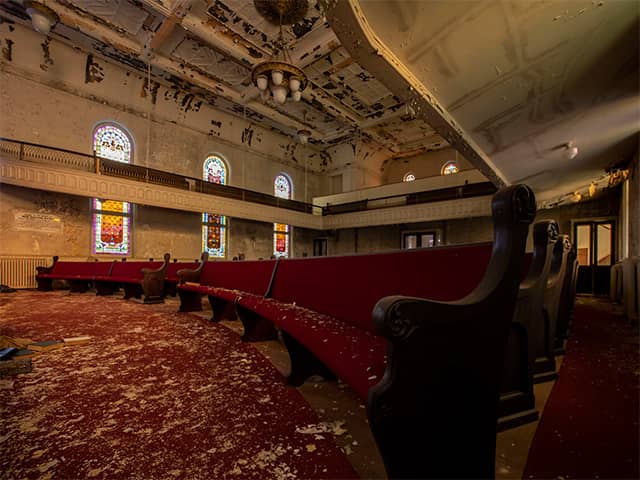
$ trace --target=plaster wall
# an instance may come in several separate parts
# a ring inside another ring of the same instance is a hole
[[[273,224],[241,219],[229,219],[228,255],[227,260],[244,254],[246,260],[262,258],[270,258],[273,252]]]
[[[85,258],[91,255],[90,238],[91,216],[89,199],[24,188],[0,183],[0,255],[48,256],[59,255],[63,252],[65,256]],[[15,216],[26,212],[53,215],[59,220],[58,225],[60,230],[56,232],[49,232],[44,229],[28,225],[20,225]]]
[[[401,248],[402,237],[403,233],[426,231],[435,231],[438,245],[449,245],[493,241],[493,224],[491,216],[427,222],[412,223],[375,227],[343,229],[327,233],[329,254],[333,255],[371,252]],[[617,217],[617,203],[619,199],[619,190],[611,190],[591,201],[587,201],[552,209],[538,211],[535,221],[554,219],[559,223],[560,234],[569,234],[573,243],[573,225],[575,221],[595,219],[609,219],[615,221]],[[532,251],[533,247],[532,236],[530,232],[527,241],[526,251]],[[318,233],[318,237],[323,235]]]
[[[65,258],[83,259],[90,257],[117,258],[112,255],[93,255],[91,242],[92,228],[91,202],[87,198],[0,184],[0,255],[13,255],[24,256],[35,255],[48,256],[59,255]],[[199,258],[202,250],[201,229],[201,215],[196,213],[134,204],[133,211],[132,240],[131,258],[161,258],[166,251],[174,258],[185,260]],[[273,252],[273,224],[234,218],[227,218],[227,260],[244,253],[246,259],[269,258]],[[21,213],[54,215],[58,220],[59,232],[45,231],[16,221],[16,215]],[[312,254],[312,244],[317,232],[301,228],[292,228],[291,256],[300,256],[304,253]]]
[[[417,156],[402,158],[390,159],[383,164],[382,184],[402,182],[406,173],[411,172],[415,175],[417,179],[437,176],[441,175],[441,170],[444,164],[450,161],[457,161],[460,171],[470,170],[474,168],[472,164],[460,155],[456,155],[455,149],[447,148],[442,150],[426,152]]]
[[[222,155],[230,166],[230,185],[268,193],[273,193],[273,180],[279,172],[285,171],[294,181],[294,199],[304,200],[305,163],[308,198],[327,191],[327,181],[315,172],[321,169],[320,155],[312,147],[299,145],[291,138],[258,126],[249,119],[225,113],[178,85],[162,85],[152,80],[149,89],[147,78],[135,71],[131,71],[57,41],[43,42],[43,37],[18,25],[3,23],[0,27],[0,41],[4,41],[4,54],[0,62],[0,95],[3,113],[0,123],[0,136],[88,153],[92,150],[92,131],[102,121],[113,121],[125,127],[132,136],[134,147],[133,163],[200,178],[202,163],[208,154],[215,153]]]

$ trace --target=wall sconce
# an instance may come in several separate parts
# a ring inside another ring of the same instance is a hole
[[[59,17],[52,9],[41,3],[34,1],[28,0],[23,3],[27,13],[31,17],[32,25],[36,31],[44,35],[48,35],[50,31],[59,21]]]
[[[574,141],[571,141],[564,145],[565,149],[565,153],[564,151],[565,156],[568,160],[572,160],[573,159],[577,156],[579,152],[578,147],[572,142]]]

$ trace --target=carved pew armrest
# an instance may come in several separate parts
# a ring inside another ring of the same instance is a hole
[[[200,277],[201,272],[204,266],[208,259],[208,252],[203,252],[201,256],[201,261],[196,269],[181,269],[176,272],[179,280],[178,283],[182,285],[187,282],[194,283],[199,283]]]
[[[141,269],[142,274],[145,276],[158,273],[162,273],[162,276],[164,276],[164,273],[168,265],[170,259],[170,255],[169,253],[165,253],[164,257],[164,261],[162,265],[160,267],[153,269],[155,268],[150,268],[146,267]]]
[[[53,261],[51,265],[49,266],[37,266],[36,269],[38,275],[51,273],[57,262],[59,258],[59,256],[53,256]]]

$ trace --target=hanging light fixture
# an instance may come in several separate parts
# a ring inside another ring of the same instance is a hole
[[[570,160],[575,158],[578,154],[579,152],[578,148],[574,143],[573,141],[569,141],[569,142],[565,144],[564,149],[565,147],[565,157]]]
[[[293,64],[284,40],[282,26],[295,23],[305,18],[308,5],[307,0],[254,0],[254,4],[258,12],[269,22],[279,26],[278,38],[275,42],[275,54],[271,60],[256,65],[252,72],[252,80],[255,86],[260,90],[262,99],[266,100],[272,97],[278,104],[285,104],[287,97],[300,102],[302,91],[306,88],[308,80],[304,72]]]
[[[59,21],[59,17],[52,9],[41,3],[34,1],[27,0],[24,3],[25,10],[30,17],[34,28],[36,31],[44,35],[48,35],[52,27],[56,25]]]
[[[300,129],[302,130],[298,130],[297,135],[299,140],[301,144],[307,144],[308,141],[311,135],[311,131],[304,129]]]

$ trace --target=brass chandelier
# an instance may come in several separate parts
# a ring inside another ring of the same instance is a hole
[[[271,23],[279,26],[279,33],[275,45],[275,54],[271,60],[260,63],[253,68],[252,75],[252,82],[260,90],[262,99],[266,100],[272,97],[278,104],[284,104],[289,97],[295,101],[300,101],[302,92],[308,84],[308,80],[304,72],[292,63],[291,57],[284,41],[282,26],[292,24],[303,19],[306,13],[308,5],[307,0],[254,0],[254,4],[258,12]]]

